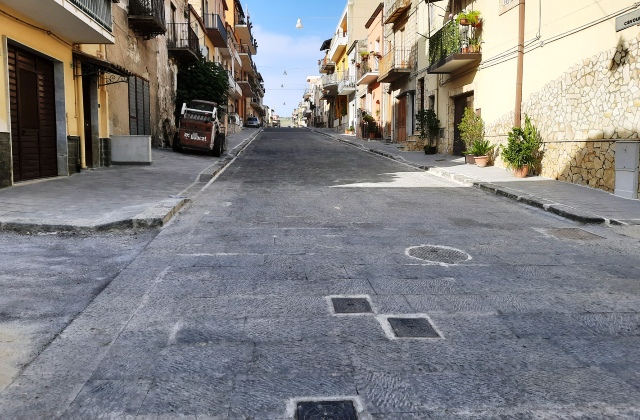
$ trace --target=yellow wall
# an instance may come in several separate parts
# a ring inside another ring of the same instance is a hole
[[[79,131],[78,111],[76,105],[73,79],[72,56],[72,47],[43,32],[9,18],[4,15],[0,15],[0,36],[6,37],[8,41],[12,41],[63,63],[67,127],[67,135],[78,135]],[[1,56],[0,87],[0,122],[0,131],[8,132],[10,125],[10,112],[7,100],[8,96],[8,75],[6,51],[4,49],[0,51]],[[37,22],[33,22],[29,18],[3,6],[3,10],[12,15],[37,26],[42,26]]]

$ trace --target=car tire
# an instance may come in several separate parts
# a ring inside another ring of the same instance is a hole
[[[213,146],[211,152],[212,156],[216,157],[220,157],[222,154],[224,139],[224,135],[220,133],[216,133],[215,137],[214,138]]]

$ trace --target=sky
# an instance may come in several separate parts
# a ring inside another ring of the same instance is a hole
[[[320,50],[321,42],[332,37],[348,0],[323,0],[319,1],[297,0],[242,0],[245,14],[248,10],[253,27],[252,33],[258,45],[258,52],[253,58],[258,70],[263,77],[266,91],[263,103],[273,109],[280,117],[290,117],[293,111],[298,105],[307,86],[306,76],[319,75],[317,61],[325,55]],[[297,19],[301,19],[303,29],[295,29]]]

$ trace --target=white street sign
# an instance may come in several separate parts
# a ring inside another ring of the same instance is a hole
[[[616,18],[616,32],[621,31],[635,25],[640,25],[640,9],[639,9]]]

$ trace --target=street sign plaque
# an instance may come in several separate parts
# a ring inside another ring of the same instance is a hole
[[[616,18],[616,32],[621,31],[635,25],[640,25],[640,9],[628,13],[620,16]]]

